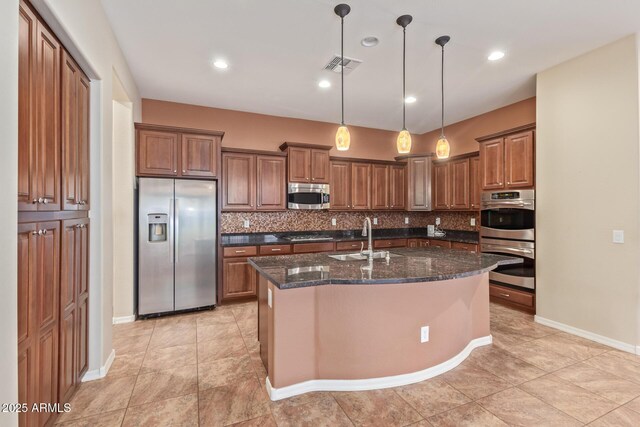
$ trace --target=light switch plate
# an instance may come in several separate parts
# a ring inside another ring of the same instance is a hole
[[[268,305],[271,309],[272,308],[273,300],[272,291],[273,290],[269,288],[268,291]]]
[[[613,243],[623,244],[624,242],[624,230],[613,230]]]
[[[336,226],[337,225],[337,221],[336,218],[332,218],[331,221],[332,226]]]
[[[409,217],[405,217],[404,222],[405,224],[409,224]]]
[[[476,226],[476,219],[474,218],[470,218],[470,225],[472,226]]]
[[[421,326],[420,337],[421,343],[424,343],[429,341],[429,326],[423,326],[422,328]]]
[[[374,216],[373,223],[374,225],[378,225],[378,218],[375,218]]]
[[[243,227],[245,228],[249,228],[250,226],[250,221],[248,220],[244,220],[243,223]]]

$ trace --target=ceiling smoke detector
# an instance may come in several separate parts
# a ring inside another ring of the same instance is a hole
[[[337,73],[341,73],[341,58],[339,55],[336,55],[325,65],[324,69]],[[353,58],[349,58],[345,56],[344,59],[344,74],[346,75],[348,74],[360,65],[363,61]]]

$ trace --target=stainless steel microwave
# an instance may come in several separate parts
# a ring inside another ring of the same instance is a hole
[[[288,183],[288,209],[309,210],[314,210],[329,209],[330,205],[330,188],[329,184]]]

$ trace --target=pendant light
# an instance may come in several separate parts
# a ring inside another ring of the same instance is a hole
[[[450,36],[440,36],[434,42],[440,46],[441,46],[441,112],[441,134],[436,144],[436,154],[438,159],[444,159],[449,157],[450,151],[450,145],[444,134],[444,47],[450,40]]]
[[[403,117],[403,122],[402,129],[398,135],[396,143],[397,143],[397,151],[401,154],[408,154],[411,150],[411,143],[412,145],[411,135],[406,128],[405,122],[406,116],[406,95],[405,91],[406,69],[406,28],[412,21],[412,15],[403,15],[396,19],[397,24],[403,27],[403,50],[402,81],[402,95]]]
[[[350,133],[344,122],[344,17],[349,14],[351,9],[349,5],[345,4],[339,4],[334,8],[334,12],[341,18],[341,93],[341,123],[336,133],[335,140],[336,147],[338,151],[347,151],[350,146]]]

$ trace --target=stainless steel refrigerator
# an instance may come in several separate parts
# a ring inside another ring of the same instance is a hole
[[[216,257],[217,218],[216,201],[216,183],[212,181],[169,179],[139,178],[138,190],[138,315],[148,315],[211,306],[216,303],[217,262]]]

